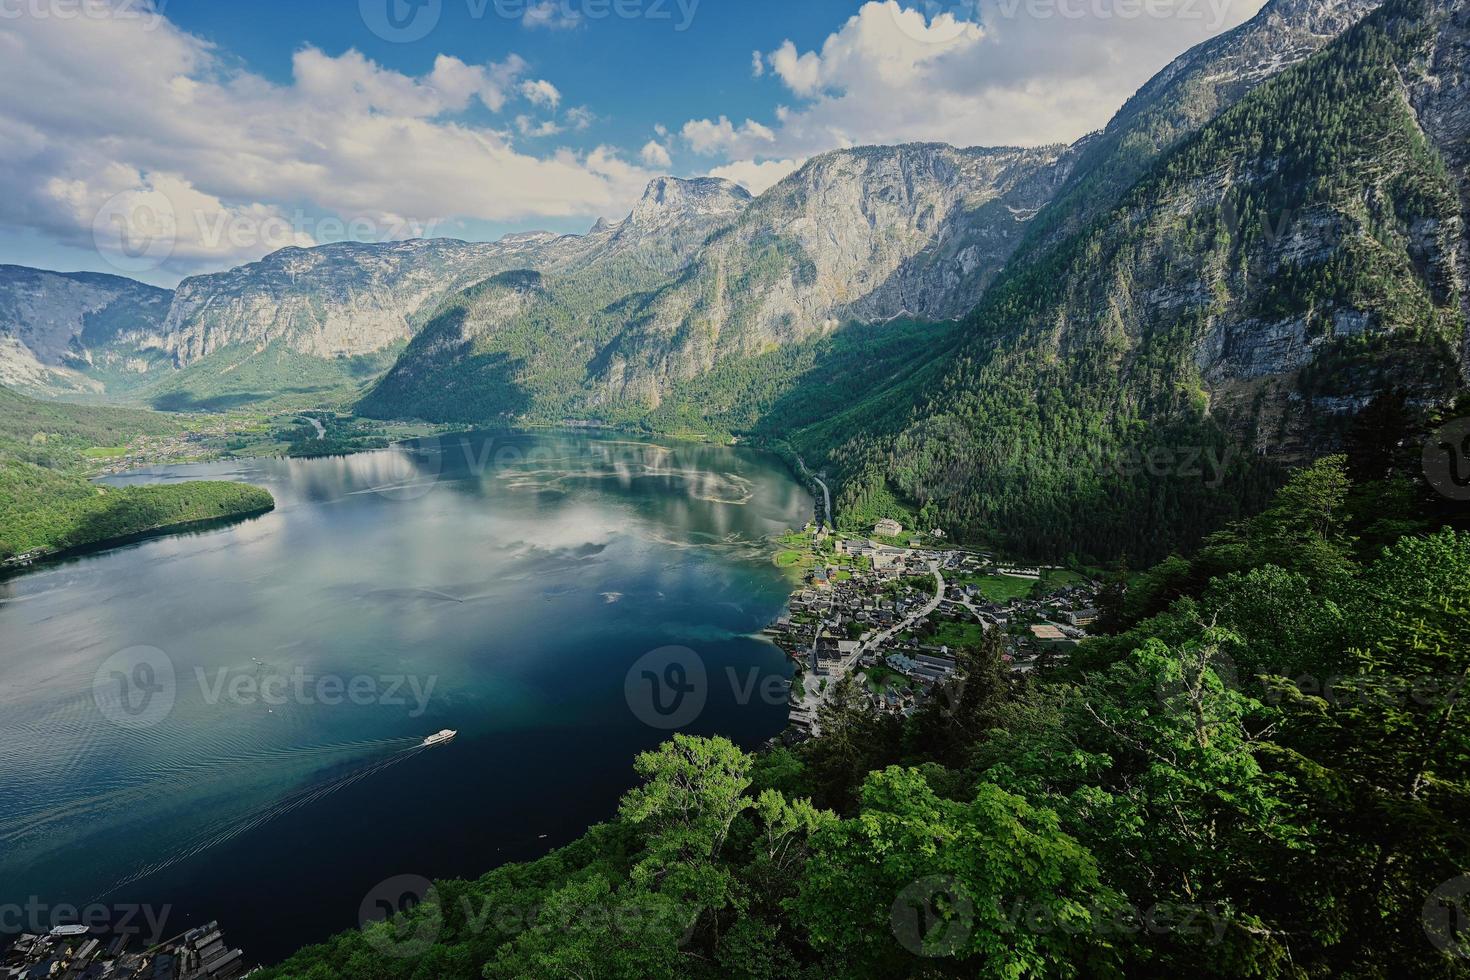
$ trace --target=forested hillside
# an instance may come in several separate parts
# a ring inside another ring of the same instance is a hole
[[[1460,386],[1460,354],[1466,331],[1456,260],[1465,246],[1456,179],[1422,127],[1403,83],[1444,47],[1460,43],[1450,4],[1395,1],[1312,59],[1264,84],[1154,165],[1116,207],[1040,259],[1014,263],[965,325],[966,342],[932,385],[899,384],[792,438],[844,478],[839,510],[858,510],[872,497],[897,496],[938,524],[1038,557],[1160,555],[1261,499],[1276,479],[1273,464],[1308,460],[1339,446],[1352,419],[1378,394],[1402,386],[1416,409],[1446,402]]]
[[[1470,737],[1454,717],[1470,664],[1470,534],[1428,530],[1428,516],[1401,469],[1353,482],[1347,460],[1334,456],[1296,474],[1265,513],[1229,527],[1190,561],[1171,560],[1109,600],[1115,635],[1086,640],[1068,661],[1024,675],[1004,664],[999,633],[958,653],[966,672],[912,716],[878,715],[859,691],[843,686],[822,710],[820,737],[753,756],[722,740],[679,737],[633,763],[640,780],[610,822],[538,862],[500,868],[475,881],[439,882],[411,912],[300,952],[264,977],[330,980],[546,977],[1450,977],[1464,974],[1452,931],[1436,931],[1438,900],[1470,864]]]
[[[0,387],[0,560],[31,553],[48,553],[99,544],[169,527],[262,512],[275,505],[269,492],[237,483],[191,482],[155,487],[104,487],[88,481],[87,449],[126,446],[141,436],[169,435],[181,431],[178,423],[165,416],[143,411],[86,407],[31,400]]]

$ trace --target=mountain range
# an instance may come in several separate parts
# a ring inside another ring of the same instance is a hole
[[[1258,500],[1276,484],[1279,468],[1340,448],[1356,415],[1388,389],[1420,408],[1447,402],[1464,382],[1470,274],[1466,8],[1442,0],[1272,0],[1251,22],[1186,52],[1142,88],[1104,129],[1068,146],[962,149],[936,144],[844,149],[819,156],[757,198],[725,180],[659,178],[622,222],[601,221],[585,235],[518,234],[490,244],[439,240],[286,249],[234,270],[186,279],[172,293],[115,277],[0,267],[0,382],[34,394],[118,397],[170,408],[215,409],[283,400],[352,402],[363,415],[474,423],[582,420],[742,434],[798,451],[839,486],[839,512],[864,521],[880,513],[939,525],[1039,556],[1161,553]],[[1164,479],[1130,460],[1215,458],[1221,465]]]

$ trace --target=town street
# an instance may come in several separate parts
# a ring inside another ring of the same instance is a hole
[[[946,584],[937,562],[930,562],[929,567],[936,580],[936,593],[934,598],[920,610],[911,614],[901,622],[880,633],[867,635],[860,641],[856,650],[829,670],[826,687],[820,690],[807,689],[803,700],[791,710],[792,721],[808,720],[813,737],[820,734],[819,711],[834,690],[838,681],[853,671],[859,659],[871,650],[881,649],[882,645],[934,612],[945,599]],[[819,683],[814,675],[808,675],[807,683]],[[820,626],[816,634],[822,633]]]

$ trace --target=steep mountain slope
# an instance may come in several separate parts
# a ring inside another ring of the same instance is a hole
[[[709,426],[745,426],[751,405],[780,403],[781,395],[750,365],[788,348],[814,352],[824,336],[850,323],[878,323],[900,317],[939,322],[968,314],[1015,253],[1034,261],[1108,210],[1156,159],[1266,79],[1306,58],[1375,6],[1377,0],[1275,0],[1249,23],[1183,55],[1138,93],[1105,131],[1068,148],[966,149],[924,144],[844,150],[818,157],[758,199],[673,281],[639,278],[621,296],[606,288],[565,303],[555,278],[540,282],[533,302],[518,278],[511,295],[489,288],[464,299],[431,337],[407,351],[394,378],[363,404],[373,413],[474,420],[501,415],[584,416],[618,420],[676,418]],[[562,344],[529,339],[540,329],[557,331]],[[696,404],[711,397],[734,414]],[[919,343],[914,358],[943,354]],[[805,386],[816,379],[803,373],[786,381]],[[721,380],[718,394],[704,379],[713,372]],[[800,363],[806,353],[775,360]]]
[[[686,275],[626,311],[631,321],[589,366],[595,407],[629,403],[655,408],[675,384],[696,378],[727,358],[751,357],[822,334],[854,321],[872,323],[903,316],[935,320],[959,317],[971,308],[1016,246],[1027,223],[1056,190],[1072,159],[1063,149],[959,149],[935,143],[838,151],[817,158],[764,194],[730,230],[713,241]]]
[[[478,421],[505,413],[631,419],[655,409],[680,384],[700,377],[725,360],[742,360],[820,337],[848,322],[881,322],[901,316],[935,319],[955,318],[970,309],[1019,241],[1026,223],[1055,191],[1071,159],[1061,148],[961,150],[939,144],[844,150],[819,157],[753,202],[696,253],[674,253],[672,263],[610,251],[589,262],[534,278],[512,273],[489,281],[452,301],[361,408],[371,413]],[[650,217],[659,211],[656,186],[617,235],[644,228],[643,238],[669,245],[671,235]]]
[[[381,245],[351,244],[279,251],[259,262],[223,273],[182,282],[164,328],[164,344],[184,371],[161,386],[153,403],[162,407],[190,407],[206,392],[205,405],[255,400],[282,389],[306,393],[359,384],[382,373],[448,297],[506,271],[529,270],[570,275],[586,268],[619,263],[648,270],[639,283],[676,271],[712,232],[735,218],[751,200],[747,192],[726,180],[681,181],[668,178],[653,182],[636,212],[619,224],[600,222],[588,235],[518,234],[487,244],[434,239]]]
[[[357,407],[367,415],[420,417],[444,421],[483,421],[536,410],[548,416],[575,410],[589,361],[607,333],[621,323],[623,301],[677,277],[708,239],[737,219],[751,203],[745,189],[724,180],[659,178],[651,183],[629,217],[617,224],[602,222],[585,241],[597,241],[573,260],[504,271],[444,300],[392,369]]]
[[[181,283],[164,328],[168,348],[182,367],[231,345],[283,342],[299,353],[324,358],[368,354],[410,339],[422,323],[422,316],[449,295],[497,273],[513,269],[570,270],[602,257],[636,251],[655,241],[672,254],[700,243],[715,223],[738,214],[750,195],[725,181],[684,182],[666,179],[655,182],[630,220],[618,225],[603,223],[586,236],[533,233],[511,235],[490,244],[441,239],[408,241],[383,245],[356,243],[279,250],[258,262],[221,273],[188,279]]]
[[[1252,500],[1270,483],[1270,463],[1298,461],[1336,448],[1349,421],[1377,393],[1401,385],[1418,405],[1445,400],[1458,388],[1464,337],[1464,60],[1464,2],[1395,0],[1318,55],[1265,83],[1161,160],[1113,208],[1040,259],[1014,263],[972,317],[953,362],[921,388],[890,390],[797,436],[797,443],[845,475],[841,501],[854,515],[898,497],[923,510],[924,517],[1040,555],[1161,553]],[[894,418],[904,398],[916,407]]]
[[[1162,154],[1173,148],[1265,80],[1306,59],[1378,7],[1382,0],[1271,0],[1252,19],[1238,28],[1191,48],[1156,75],[1127,102],[1101,132],[1079,142],[1077,164],[1052,205],[1036,220],[1020,253],[1028,258],[1074,234],[1111,208]]]
[[[172,293],[120,277],[91,273],[56,273],[14,266],[0,266],[0,383],[44,395],[101,391],[106,384],[121,389],[138,386],[167,366],[167,356],[156,347],[156,337],[166,317]]]

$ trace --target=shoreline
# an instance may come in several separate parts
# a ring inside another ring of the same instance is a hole
[[[156,525],[120,536],[58,549],[39,549],[19,555],[0,563],[0,578],[5,578],[44,566],[115,549],[155,538],[206,530],[219,529],[266,515],[277,509],[273,501],[271,505],[220,516]]]

